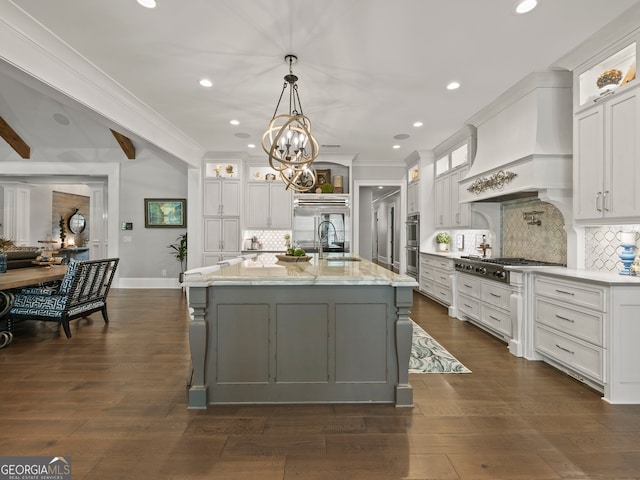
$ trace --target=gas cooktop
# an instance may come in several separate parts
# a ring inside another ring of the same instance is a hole
[[[455,269],[464,273],[481,276],[505,283],[509,283],[510,279],[509,271],[504,269],[505,266],[566,266],[563,264],[516,257],[509,257],[487,258],[476,256],[462,256],[455,263]]]
[[[461,256],[460,258],[462,259],[507,266],[566,266],[561,263],[551,262],[529,259],[518,257],[508,257],[488,258],[477,256]]]

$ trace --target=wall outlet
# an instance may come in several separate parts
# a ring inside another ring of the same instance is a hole
[[[167,271],[163,269],[162,272],[162,276],[165,277],[167,276]]]

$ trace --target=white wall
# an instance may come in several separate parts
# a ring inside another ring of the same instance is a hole
[[[121,278],[163,278],[162,271],[166,270],[166,278],[177,279],[180,269],[180,263],[170,255],[171,251],[167,246],[175,242],[178,235],[184,233],[185,229],[173,228],[145,228],[144,205],[144,198],[187,198],[187,165],[171,160],[164,159],[146,151],[139,154],[136,159],[122,164],[121,176],[119,224],[125,222],[133,222],[133,230],[120,230],[118,240],[120,247],[120,261],[119,268]],[[187,229],[192,228],[195,234],[199,234],[200,225],[191,226],[187,224]],[[190,207],[187,202],[187,212]]]

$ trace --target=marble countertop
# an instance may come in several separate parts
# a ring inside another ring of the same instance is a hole
[[[537,274],[558,277],[570,280],[577,280],[614,286],[617,285],[640,286],[640,276],[621,275],[616,272],[606,272],[591,270],[566,268],[562,267],[507,267],[505,268],[513,271],[534,272]]]
[[[529,273],[535,273],[576,280],[609,285],[636,285],[640,286],[640,276],[619,275],[617,272],[605,272],[601,271],[560,267],[540,266],[514,266],[504,266],[504,270]],[[463,252],[450,252],[424,251],[420,253],[454,259],[462,258],[461,256],[470,254]]]
[[[191,275],[186,271],[184,285],[190,287],[220,285],[380,285],[418,287],[416,280],[408,276],[394,273],[367,260],[350,254],[344,255],[351,258],[358,258],[359,262],[342,260],[343,254],[326,254],[324,259],[318,259],[318,254],[308,254],[312,258],[306,262],[287,262],[279,261],[275,254],[263,253],[234,265],[227,266],[219,270],[198,275]]]

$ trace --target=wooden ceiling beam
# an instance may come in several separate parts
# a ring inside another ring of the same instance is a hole
[[[132,160],[136,158],[135,148],[131,140],[127,137],[111,129],[111,131],[121,148],[124,153],[128,159]]]
[[[22,139],[2,117],[0,117],[0,135],[18,154],[21,158],[26,159],[30,159],[30,148],[28,144]]]

